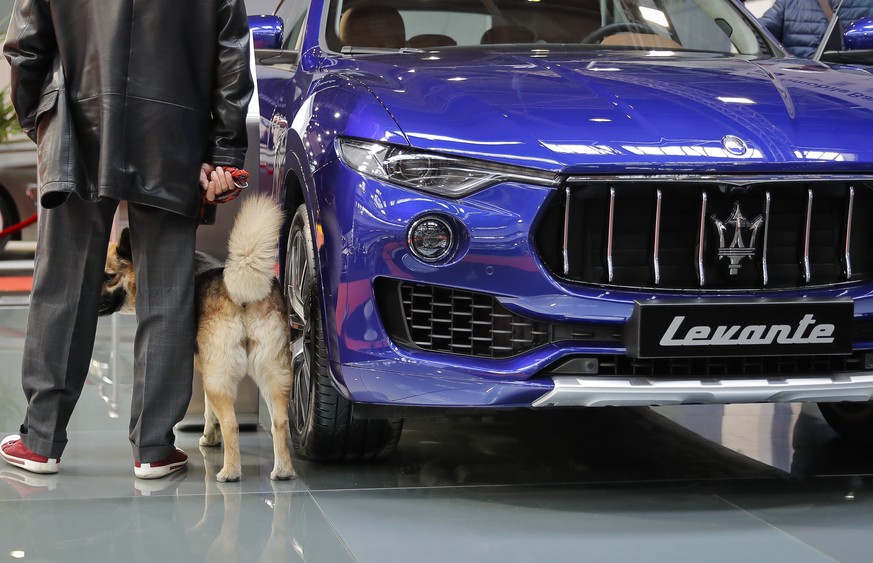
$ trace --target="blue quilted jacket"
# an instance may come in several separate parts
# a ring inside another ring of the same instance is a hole
[[[827,27],[825,16],[817,0],[776,0],[773,6],[762,15],[760,21],[783,45],[791,54],[803,58],[812,58]],[[873,14],[873,0],[844,0],[840,12],[840,21],[845,26],[862,17]],[[829,0],[832,6],[839,4],[838,0]]]

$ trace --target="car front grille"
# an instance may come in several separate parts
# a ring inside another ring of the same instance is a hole
[[[635,288],[701,290],[753,290],[802,288],[873,279],[873,183],[866,181],[778,181],[746,179],[628,179],[596,180],[570,177],[537,231],[537,247],[542,258],[556,277],[571,282]]]

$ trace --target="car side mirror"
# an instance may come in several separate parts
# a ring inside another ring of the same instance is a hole
[[[873,17],[865,17],[854,22],[847,27],[843,35],[845,48],[848,50],[873,49]]]
[[[267,15],[255,15],[248,17],[248,23],[253,39],[253,46],[255,50],[266,49],[276,50],[281,49],[284,32],[284,24],[281,18],[277,16]]]
[[[836,51],[824,51],[818,60],[827,63],[835,64],[873,66],[873,17],[866,17],[858,20],[849,25],[843,35],[844,50]]]
[[[297,63],[299,57],[297,52],[282,49],[284,34],[284,23],[281,17],[269,15],[248,16],[248,22],[252,37],[252,43],[257,64],[266,65],[288,64],[292,65]]]

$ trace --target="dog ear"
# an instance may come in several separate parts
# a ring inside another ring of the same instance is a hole
[[[116,248],[116,251],[120,257],[128,260],[132,259],[132,253],[130,239],[129,228],[124,228],[121,233],[119,241]]]

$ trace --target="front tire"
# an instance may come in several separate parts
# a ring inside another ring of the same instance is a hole
[[[330,380],[321,309],[321,293],[315,266],[315,252],[306,205],[300,205],[292,220],[287,241],[284,288],[291,328],[292,367],[294,378],[291,395],[290,411],[292,446],[297,454],[307,459],[324,461],[377,459],[387,457],[395,450],[402,430],[402,419],[356,419],[352,417],[352,404],[337,392]]]
[[[819,409],[827,423],[841,436],[852,441],[868,445],[873,445],[873,402],[832,402],[832,403],[818,403]]]

